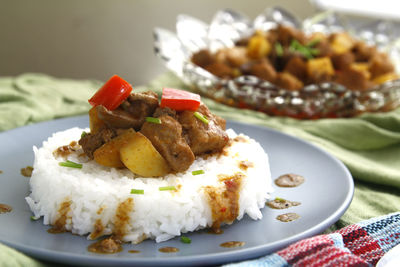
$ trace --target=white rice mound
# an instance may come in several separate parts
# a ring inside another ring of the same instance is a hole
[[[212,186],[224,189],[225,185],[217,176],[222,175],[233,175],[238,172],[243,173],[244,177],[240,191],[238,221],[247,213],[252,219],[262,219],[261,209],[272,192],[272,185],[268,157],[259,143],[248,137],[240,134],[242,141],[234,141],[225,154],[220,156],[211,156],[206,159],[197,158],[187,171],[176,174],[170,174],[162,178],[151,178],[137,177],[127,169],[119,169],[104,167],[75,153],[68,156],[68,160],[83,163],[82,169],[78,169],[59,166],[59,162],[66,161],[64,157],[56,157],[52,154],[58,147],[70,144],[73,140],[78,141],[82,132],[89,129],[72,128],[61,132],[57,132],[45,142],[41,148],[33,147],[35,157],[34,170],[30,179],[31,194],[25,198],[36,218],[42,217],[45,225],[53,225],[59,216],[60,205],[67,200],[71,201],[65,225],[65,229],[75,234],[84,235],[92,233],[95,229],[94,224],[100,219],[104,228],[103,235],[112,234],[115,227],[115,216],[118,205],[129,198],[133,199],[133,209],[129,214],[129,221],[123,241],[137,243],[147,238],[153,239],[157,242],[165,241],[181,234],[212,226],[213,222],[211,209],[204,191],[204,186]],[[244,170],[239,167],[241,160],[250,162],[254,165]],[[160,191],[158,187],[175,186],[179,191]],[[130,194],[131,189],[143,189],[145,194]],[[227,132],[231,140],[238,135],[230,128]],[[204,170],[204,174],[192,175],[194,170]]]

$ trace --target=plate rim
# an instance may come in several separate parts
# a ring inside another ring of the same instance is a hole
[[[263,131],[268,131],[302,143],[304,145],[310,146],[319,152],[324,154],[336,163],[344,173],[346,178],[348,191],[340,206],[337,207],[336,211],[326,218],[320,223],[302,232],[270,243],[237,250],[218,252],[201,255],[192,255],[174,256],[159,258],[135,258],[99,257],[95,258],[90,255],[78,255],[70,252],[54,251],[37,247],[33,247],[15,242],[0,239],[0,242],[36,259],[54,262],[61,262],[66,259],[69,264],[105,266],[112,264],[118,264],[122,266],[134,265],[147,266],[175,266],[183,264],[187,264],[190,259],[190,265],[218,264],[238,261],[239,260],[248,260],[267,255],[298,241],[319,234],[335,223],[346,211],[351,204],[354,194],[354,183],[353,178],[349,170],[342,162],[329,152],[310,142],[280,131],[266,126],[255,125],[237,121],[227,120],[227,125],[248,126]],[[59,118],[52,120],[40,122],[4,131],[0,133],[0,138],[5,135],[9,135],[15,132],[23,131],[26,128],[36,127],[39,128],[45,125],[55,126],[66,121],[79,121],[88,120],[88,115],[81,115],[71,117]]]

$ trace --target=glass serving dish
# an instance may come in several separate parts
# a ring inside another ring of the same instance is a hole
[[[294,16],[281,8],[276,7],[267,9],[252,21],[247,17],[232,10],[222,10],[216,13],[212,21],[209,25],[195,18],[185,15],[178,15],[176,26],[176,34],[161,28],[154,29],[154,44],[155,52],[162,60],[168,69],[172,71],[186,84],[201,94],[228,105],[243,108],[247,108],[264,112],[271,115],[286,116],[302,119],[333,118],[340,117],[353,117],[365,112],[391,111],[400,105],[400,79],[389,81],[363,91],[351,90],[337,83],[327,82],[316,84],[310,84],[297,91],[292,91],[281,88],[269,82],[253,76],[241,76],[231,79],[223,79],[216,76],[191,62],[191,56],[196,52],[202,49],[208,49],[213,52],[225,47],[233,47],[236,41],[249,36],[257,30],[267,31],[281,24],[295,27],[302,30],[307,34],[318,32],[329,33],[346,31],[356,38],[364,41],[370,45],[376,45],[379,50],[387,53],[395,67],[397,74],[400,69],[400,38],[392,31],[394,27],[393,22],[383,21],[373,21],[366,24],[358,23],[349,23],[338,14],[331,12],[320,13],[301,22]]]

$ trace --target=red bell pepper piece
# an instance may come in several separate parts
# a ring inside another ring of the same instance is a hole
[[[200,100],[200,95],[193,93],[181,90],[170,88],[163,88],[163,89],[160,107],[168,107],[177,111],[190,110],[194,111],[197,110],[200,105],[201,101]]]
[[[102,105],[109,110],[113,110],[117,108],[130,94],[132,90],[132,86],[127,82],[123,79],[117,75],[114,75],[87,101],[93,106]]]

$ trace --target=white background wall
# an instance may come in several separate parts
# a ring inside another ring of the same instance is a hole
[[[153,53],[153,41],[152,30],[156,26],[174,30],[176,15],[183,13],[196,17],[208,23],[216,11],[223,8],[232,8],[250,17],[254,18],[266,8],[272,6],[281,6],[296,14],[301,19],[312,14],[315,10],[307,0],[193,0],[40,0],[0,0],[0,76],[15,75],[26,72],[40,72],[64,78],[90,78],[105,80],[113,74],[119,74],[133,84],[144,84],[166,70],[158,58]]]

